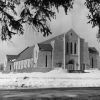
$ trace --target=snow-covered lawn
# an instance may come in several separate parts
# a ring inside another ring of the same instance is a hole
[[[97,87],[99,86],[100,88],[100,70],[95,69],[93,70],[88,70],[84,71],[87,73],[68,73],[67,71],[60,68],[59,68],[57,69],[56,69],[46,73],[39,72],[27,73],[14,73],[4,74],[0,73],[0,87],[1,89],[8,88],[43,88],[60,87]]]

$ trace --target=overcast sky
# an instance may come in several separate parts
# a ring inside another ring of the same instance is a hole
[[[100,53],[100,43],[97,42],[96,33],[97,35],[98,30],[97,26],[96,28],[92,28],[90,24],[87,24],[88,20],[86,16],[87,16],[89,12],[88,13],[88,9],[84,6],[84,0],[75,0],[74,7],[71,11],[69,11],[68,15],[65,15],[64,11],[62,10],[64,9],[60,9],[60,11],[58,15],[57,13],[56,20],[52,20],[51,24],[50,22],[51,29],[53,33],[52,35],[48,37],[49,38],[53,37],[58,34],[62,34],[62,33],[66,32],[72,28],[78,35],[85,39],[86,42],[88,42],[89,46],[93,46],[97,48]],[[17,35],[13,37],[11,41],[8,41],[4,42],[0,41],[0,61],[2,62],[4,59],[6,54],[17,54],[27,47],[28,46],[30,46],[37,42],[40,42],[47,38],[43,38],[41,34],[40,36],[39,33],[34,32],[31,26],[26,25],[25,28],[25,34],[23,36],[19,36]]]

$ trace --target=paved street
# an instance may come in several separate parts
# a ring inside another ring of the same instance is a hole
[[[68,88],[70,89],[66,88],[61,88],[57,89],[26,89],[10,90],[0,90],[0,100],[100,100],[100,88]]]

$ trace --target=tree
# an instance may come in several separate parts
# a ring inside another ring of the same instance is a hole
[[[74,0],[27,0],[23,1],[24,5],[24,6],[21,12],[19,19],[15,19],[17,18],[14,16],[17,16],[16,7],[17,5],[21,5],[22,0],[0,0],[0,13],[1,31],[1,39],[4,40],[11,39],[12,37],[12,35],[18,34],[22,34],[24,33],[23,24],[28,23],[26,24],[32,25],[34,29],[35,29],[41,33],[44,35],[42,36],[47,36],[52,33],[50,30],[49,26],[47,24],[48,21],[51,21],[51,18],[55,18],[55,13],[54,9],[57,9],[55,10],[59,11],[59,7],[63,7],[66,14],[67,14],[68,10],[72,8],[73,8],[73,4]],[[91,23],[93,27],[98,26],[99,28],[98,35],[97,33],[97,38],[100,38],[100,0],[85,0],[85,4],[87,8],[88,8],[90,13],[89,13],[88,17],[89,21],[88,23]],[[12,15],[12,11],[13,13],[14,15]]]
[[[98,26],[99,29],[97,34],[97,38],[100,39],[100,0],[86,0],[85,4],[89,10],[90,14],[87,15],[89,16],[87,16],[89,20],[88,24],[89,23],[92,24],[92,27]]]
[[[18,34],[22,34],[24,33],[23,24],[26,23],[33,26],[35,29],[44,34],[43,35],[43,36],[47,36],[52,33],[51,32],[49,26],[47,24],[48,21],[51,21],[51,18],[55,18],[55,13],[54,9],[55,7],[57,11],[59,11],[59,7],[63,7],[66,14],[67,14],[68,9],[71,9],[73,6],[73,0],[26,0],[22,2],[24,2],[24,6],[22,11],[21,12],[19,19],[16,19],[17,14],[16,9],[15,9],[17,5],[21,5],[21,0],[0,0],[0,17],[1,27],[2,25],[1,30],[1,39],[4,40],[11,39],[12,37],[12,35]]]

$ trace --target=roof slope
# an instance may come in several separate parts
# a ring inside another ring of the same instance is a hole
[[[52,51],[52,47],[51,44],[38,44],[40,50],[43,51]]]
[[[64,33],[66,35],[69,33],[73,33],[78,37],[81,39],[84,39],[72,29],[71,29],[69,30],[68,31],[58,35],[58,34],[55,36],[51,38],[49,38],[49,39],[42,42],[40,43],[45,44],[47,44],[51,42],[53,40],[57,39],[59,37],[64,37]]]
[[[88,48],[89,52],[90,53],[99,54],[99,53],[95,47],[90,47]]]
[[[30,46],[32,47],[28,47],[20,53],[17,59],[17,61],[24,60],[25,59],[29,59],[33,57],[33,50],[34,46]]]
[[[34,46],[30,46],[32,47],[28,47],[25,49],[19,54],[17,59],[15,60],[18,61],[19,61],[32,58],[33,56],[33,50]],[[38,44],[40,52],[41,51],[52,51],[52,46],[49,44]]]
[[[18,55],[6,55],[7,59],[7,61],[11,61],[18,58]]]

